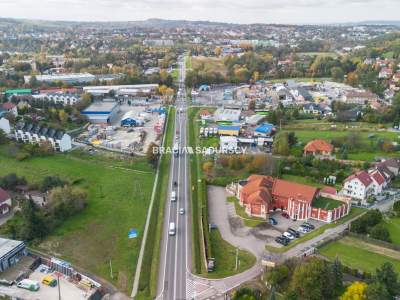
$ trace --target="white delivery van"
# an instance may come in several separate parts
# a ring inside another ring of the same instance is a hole
[[[169,227],[169,235],[172,236],[176,234],[176,229],[175,224],[174,222],[170,222]]]
[[[17,283],[17,287],[25,289],[32,291],[38,291],[40,287],[39,283],[36,281],[31,280],[27,279],[24,279]]]
[[[175,202],[176,200],[176,191],[172,190],[174,191],[171,191],[171,202]]]

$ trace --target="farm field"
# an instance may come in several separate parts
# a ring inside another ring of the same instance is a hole
[[[379,267],[385,262],[391,262],[397,272],[400,272],[400,253],[396,251],[366,243],[356,238],[346,237],[339,240],[328,244],[319,249],[320,254],[334,260],[336,255],[344,265],[369,272],[373,273],[377,267]]]
[[[111,159],[106,159],[107,165],[100,158],[82,156],[82,153],[61,154],[48,157],[39,157],[20,162],[5,155],[5,150],[3,146],[0,150],[0,159],[1,163],[0,176],[13,172],[26,177],[29,183],[39,182],[44,176],[56,175],[88,190],[88,206],[83,212],[68,219],[40,244],[31,246],[37,249],[66,260],[104,278],[113,283],[121,290],[127,292],[131,285],[135,269],[154,177],[154,173],[143,159],[134,159],[123,167],[121,162],[113,163]],[[128,239],[128,230],[136,227],[139,235],[137,239]],[[110,259],[112,263],[114,280],[110,278]]]

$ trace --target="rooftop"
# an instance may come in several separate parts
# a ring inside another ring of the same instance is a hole
[[[97,113],[106,112],[110,112],[117,106],[117,102],[102,102],[98,101],[100,102],[95,102],[93,103],[88,107],[82,111],[83,114],[88,113],[94,113],[99,112]]]
[[[4,257],[6,255],[17,247],[24,243],[21,241],[14,240],[2,238],[0,238],[0,258]]]

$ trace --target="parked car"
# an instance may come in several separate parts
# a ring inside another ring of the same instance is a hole
[[[305,227],[301,226],[296,230],[299,232],[304,234],[309,232],[310,230]]]
[[[315,226],[307,222],[304,222],[302,225],[302,226],[310,228],[311,230],[315,229]]]
[[[288,245],[289,242],[288,239],[285,238],[281,236],[279,236],[275,238],[275,240],[276,242],[285,246]]]
[[[286,231],[283,233],[283,236],[287,237],[288,239],[293,240],[295,239],[295,236],[290,233]]]
[[[57,280],[51,275],[46,275],[42,280],[42,284],[47,285],[51,287],[55,287],[57,284]]]
[[[209,273],[210,272],[214,271],[215,265],[215,259],[213,258],[209,258],[207,264],[207,268]]]
[[[285,218],[288,219],[290,219],[290,217],[288,213],[284,212],[283,211],[281,215]]]
[[[269,223],[273,225],[277,225],[279,223],[276,221],[277,220],[272,217],[269,217]]]
[[[295,230],[291,228],[288,228],[287,231],[288,232],[290,233],[297,238],[301,237],[300,236],[300,233]]]

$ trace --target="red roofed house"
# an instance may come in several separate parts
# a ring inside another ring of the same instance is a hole
[[[255,175],[251,175],[246,181],[242,181],[237,184],[237,189],[234,190],[241,206],[245,207],[245,210],[248,215],[264,218],[268,217],[269,212],[277,210],[286,211],[292,219],[305,220],[312,218],[327,222],[331,222],[348,214],[350,207],[348,198],[338,196],[335,189],[328,189],[326,195],[321,194],[317,188],[310,186],[279,179],[275,179],[269,176]],[[343,202],[333,209],[328,211],[321,208],[316,208],[312,207],[313,201],[320,197],[329,198]],[[231,190],[231,187],[226,188]]]
[[[341,192],[342,195],[350,197],[359,201],[363,204],[367,204],[367,200],[369,196],[373,195],[375,190],[374,182],[366,171],[360,171],[353,174],[346,178],[344,182],[344,186]]]
[[[373,182],[374,190],[374,194],[376,195],[381,194],[386,187],[388,183],[385,179],[385,176],[377,169],[370,169],[368,172]]]
[[[11,197],[5,190],[0,187],[0,216],[4,215],[10,212],[12,205]]]
[[[17,108],[15,104],[11,102],[7,102],[3,103],[0,109],[0,111],[4,112],[5,113],[10,113],[14,115],[14,116],[18,116],[18,112]]]
[[[310,155],[312,155],[317,158],[324,159],[332,159],[333,157],[333,152],[334,148],[333,145],[326,141],[321,139],[319,139],[308,142],[304,148],[304,154],[305,156]]]

